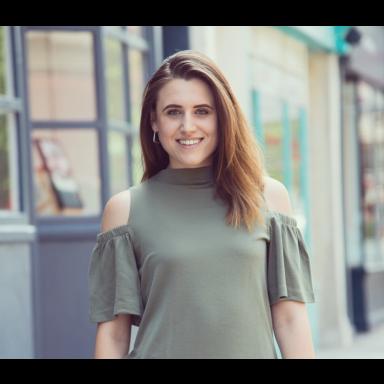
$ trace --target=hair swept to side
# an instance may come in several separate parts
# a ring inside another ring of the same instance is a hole
[[[227,203],[228,209],[226,216],[226,223],[236,228],[245,225],[250,232],[257,221],[260,225],[266,223],[260,209],[263,205],[264,177],[267,173],[264,166],[264,159],[262,151],[252,131],[226,78],[214,62],[202,53],[190,50],[184,50],[167,57],[148,82],[144,90],[140,126],[140,137],[144,172],[141,182],[150,178],[169,165],[169,156],[160,144],[153,143],[153,132],[151,126],[151,120],[156,108],[157,96],[161,88],[170,81],[177,78],[188,80],[195,78],[202,80],[209,86],[214,98],[218,122],[218,144],[213,156],[213,171],[215,182],[215,196],[220,198]]]

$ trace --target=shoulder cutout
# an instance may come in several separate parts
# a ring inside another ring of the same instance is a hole
[[[129,219],[130,207],[131,201],[131,197],[129,189],[118,193],[111,197],[107,202],[104,208],[101,226],[101,232],[105,232],[117,227],[127,224]]]
[[[293,211],[290,200],[289,194],[284,184],[277,180],[268,176],[264,176],[264,183],[265,186],[264,191],[264,196],[266,201],[267,207],[270,211],[274,211],[289,216],[293,215]]]

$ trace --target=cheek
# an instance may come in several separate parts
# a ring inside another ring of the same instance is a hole
[[[168,138],[173,136],[176,134],[178,125],[175,122],[171,121],[160,121],[159,128],[160,131],[163,138]]]
[[[218,127],[217,120],[215,119],[211,121],[210,121],[208,125],[207,126],[207,133],[212,137],[213,137],[217,138],[218,132]]]

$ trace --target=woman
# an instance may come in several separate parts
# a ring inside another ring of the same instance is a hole
[[[273,340],[273,331],[284,358],[313,358],[314,353],[305,302],[314,302],[309,259],[302,236],[294,220],[287,190],[281,183],[266,176],[261,153],[229,84],[215,64],[208,57],[193,51],[181,51],[167,58],[149,81],[144,92],[140,129],[141,144],[144,162],[144,173],[140,184],[113,196],[105,206],[102,222],[102,232],[98,234],[90,265],[91,320],[97,323],[95,358],[277,358]],[[134,347],[130,353],[131,323],[139,327]]]

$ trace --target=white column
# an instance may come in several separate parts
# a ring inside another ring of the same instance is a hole
[[[311,231],[313,238],[313,262],[314,278],[317,284],[317,292],[319,335],[319,347],[334,347],[350,345],[352,338],[352,329],[347,313],[347,300],[346,267],[343,233],[342,176],[341,150],[340,81],[337,56],[320,53],[310,55],[309,63],[310,71],[309,77],[310,112],[308,137],[309,141],[310,162],[309,166],[310,172],[309,178],[311,195]]]

